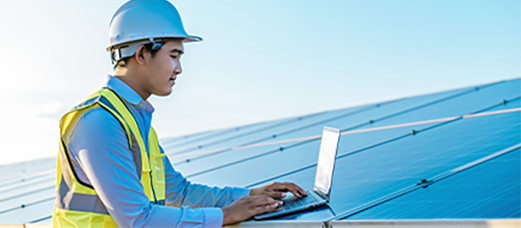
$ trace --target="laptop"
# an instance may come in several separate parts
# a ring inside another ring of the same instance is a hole
[[[254,220],[260,220],[273,218],[321,206],[327,204],[329,201],[329,196],[332,183],[332,179],[335,163],[337,153],[338,143],[340,135],[340,131],[341,130],[325,126],[323,130],[315,178],[314,191],[308,190],[308,196],[300,198],[295,197],[291,193],[281,200],[283,201],[282,209],[278,211],[270,212],[254,216]]]

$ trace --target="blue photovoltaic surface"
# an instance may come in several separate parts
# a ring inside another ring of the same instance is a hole
[[[197,145],[185,145],[182,147],[175,146],[175,145],[164,147],[167,154],[176,154],[185,152],[204,151],[251,144],[256,142],[260,142],[258,139],[273,138],[274,133],[281,131],[286,131],[312,124],[321,122],[328,119],[341,117],[369,109],[374,108],[374,106],[362,106],[353,108],[321,113],[297,118],[292,118],[281,121],[273,121],[254,128],[235,132],[227,134],[221,134],[215,137],[209,138],[205,140],[199,140]],[[196,158],[201,156],[191,156],[190,159]],[[173,163],[178,163],[174,159]]]
[[[520,184],[521,174],[521,151],[517,149],[506,154],[461,172],[428,186],[427,188],[422,188],[347,218],[345,219],[408,219],[457,218],[467,219],[486,218],[521,218],[521,188]]]
[[[428,178],[514,145],[520,142],[519,112],[493,116],[488,116],[462,120],[442,126],[384,145],[356,154],[342,158],[337,161],[338,166],[336,170],[332,192],[332,206],[335,212],[341,213],[414,184],[423,179]]]
[[[279,153],[272,153],[262,157],[257,157],[253,159],[238,163],[232,162],[228,165],[217,170],[212,169],[207,167],[215,167],[222,166],[222,164],[215,164],[210,160],[202,165],[198,165],[196,161],[193,164],[198,167],[205,167],[202,169],[211,171],[195,176],[190,176],[191,179],[197,182],[215,184],[221,186],[228,184],[235,185],[242,185],[254,182],[256,180],[261,180],[280,173],[298,168],[306,165],[315,162],[318,155],[318,147],[319,143],[317,139],[316,141],[308,143],[302,145],[287,149]],[[358,139],[355,137],[358,135],[351,135],[356,138],[349,141],[352,143],[347,144],[343,143],[346,137],[341,137],[340,150],[352,145],[358,146],[356,148],[368,146],[390,138],[405,134],[410,130],[405,131],[402,129],[398,129],[402,131],[385,131],[375,132]],[[236,161],[231,155],[227,161]],[[481,105],[483,107],[488,107],[494,103]],[[500,108],[508,108],[504,105],[501,105]],[[469,110],[467,113],[473,112],[475,110]],[[187,173],[184,175],[191,175],[194,173]],[[383,136],[382,133],[387,133],[392,132]],[[508,106],[512,106],[513,103],[509,103]],[[414,129],[419,129],[417,125]],[[362,142],[367,144],[358,144]],[[292,162],[288,163],[288,159]],[[226,154],[221,155],[226,157]],[[498,99],[497,103],[501,100]],[[374,126],[378,126],[376,123]]]
[[[309,118],[303,118],[302,121],[288,123],[280,126],[276,124],[272,124],[273,127],[260,132],[255,132],[255,134],[241,134],[241,138],[233,139],[233,141],[227,141],[226,144],[213,144],[209,147],[204,145],[201,149],[197,149],[199,144],[190,146],[185,144],[183,152],[202,150],[222,149],[223,148],[261,142],[267,142],[304,137],[321,134],[323,125],[326,125],[342,129],[348,128],[366,123],[371,119],[375,119],[402,112],[409,109],[428,104],[475,92],[474,89],[462,89],[404,99],[383,103],[377,106],[364,106],[322,113],[321,115],[314,115]],[[165,148],[167,154],[174,154],[181,149],[169,146]],[[207,141],[217,142],[217,139],[212,138]],[[187,150],[185,148],[193,148]],[[178,161],[171,161],[175,163]]]
[[[160,143],[165,146],[182,144],[185,143],[189,142],[193,140],[195,141],[206,137],[211,137],[215,134],[217,134],[226,131],[230,129],[219,129],[221,130],[208,131],[189,135],[173,137],[165,138],[160,139]]]
[[[454,94],[458,94],[458,96],[472,92],[473,90],[466,89],[458,92],[448,92],[440,94],[430,95],[419,97],[412,99],[402,100],[395,102],[391,102],[378,107],[380,112],[383,110],[392,114],[401,112],[405,108],[417,107],[422,105],[425,103],[415,104],[419,101],[427,103],[441,99],[454,96]],[[338,126],[344,122],[344,126],[355,126],[361,123],[367,123],[367,121],[349,123],[345,118],[338,118],[328,122],[324,122],[302,129],[301,126],[299,131],[294,131],[287,135],[292,135],[292,139],[298,136],[311,136],[320,135],[323,125],[334,126]],[[190,158],[190,167],[204,167],[206,171],[215,167],[224,165],[208,158],[210,164],[201,164],[203,165],[194,164],[194,160]],[[233,156],[227,154],[230,152],[223,152],[220,156],[226,157],[230,164],[243,158],[236,158]],[[317,151],[314,149],[307,153],[301,153],[299,154],[305,156],[309,155],[312,156],[314,161]],[[372,109],[359,113],[359,118],[368,119],[364,116],[371,114]],[[172,159],[172,163],[176,165],[176,169],[180,164],[177,162],[183,160]],[[278,138],[270,141],[273,141],[285,139],[287,137],[276,137]],[[274,150],[267,150],[263,153],[269,153]],[[380,123],[375,123],[374,127],[381,125]],[[197,156],[200,157],[210,157],[207,155],[205,156]],[[191,173],[185,173],[185,175],[191,175]],[[302,150],[301,145],[298,150]],[[254,156],[258,154],[258,153],[251,155]],[[349,115],[345,117],[353,117]],[[217,178],[212,178],[210,179],[214,180]],[[215,155],[209,155],[212,157]],[[225,166],[228,163],[224,163]],[[270,164],[269,162],[264,164]]]
[[[235,146],[247,145],[251,145],[253,143],[258,143],[267,141],[266,138],[274,139],[274,133],[278,133],[282,131],[290,131],[304,127],[312,125],[319,125],[316,123],[321,123],[330,119],[352,115],[352,113],[360,112],[369,109],[373,107],[364,107],[362,108],[358,108],[354,110],[351,110],[339,112],[329,112],[314,116],[310,117],[295,119],[295,121],[287,122],[284,124],[274,124],[270,125],[271,127],[262,129],[262,130],[249,133],[242,134],[238,137],[227,138],[223,141],[210,146],[206,146],[198,151],[207,151],[211,150],[227,148]],[[201,156],[198,155],[194,156],[186,156],[191,160],[198,159],[204,157],[210,157],[206,155]],[[171,163],[176,164],[182,160],[173,159]],[[275,140],[271,141],[281,141],[275,135]],[[189,152],[194,152],[198,150],[193,150]],[[169,149],[164,149],[167,150],[167,154]]]
[[[279,148],[294,144],[295,143],[282,143],[278,144],[263,146],[240,149],[236,149],[231,151],[227,151],[223,153],[216,153],[211,155],[201,156],[201,158],[191,160],[190,162],[184,162],[177,164],[173,163],[174,168],[185,176],[190,178],[193,175],[202,171],[210,170],[220,166],[224,164],[227,164],[249,158],[255,161],[256,157],[255,156],[266,154],[271,152],[274,153],[280,153]],[[212,185],[216,183],[210,182],[205,182]]]
[[[188,175],[191,180],[201,183],[208,183],[221,186],[228,185],[237,185],[241,186],[246,185],[295,169],[311,164],[316,163],[318,156],[320,140],[318,139],[307,143],[272,153],[268,154],[264,156],[234,164],[228,165],[217,170],[193,176],[192,173],[182,173]],[[353,134],[341,136],[339,144],[339,154],[343,152],[347,152],[349,148],[360,148],[401,135],[407,134],[412,130],[409,128],[397,128],[370,132]],[[214,164],[212,159],[203,160],[193,161],[196,167],[191,170],[197,170],[204,166],[204,170],[221,164]],[[235,157],[224,154],[222,159],[228,159],[229,162],[235,161]],[[266,153],[265,149],[259,153]],[[246,153],[242,156],[251,156]],[[179,164],[177,167],[183,168]]]
[[[501,100],[507,100],[521,96],[521,79],[501,82],[385,102],[375,105],[367,105],[271,121],[177,137],[162,139],[161,143],[175,167],[192,181],[221,186],[257,186],[273,181],[293,181],[308,189],[312,190],[320,140],[285,142],[281,141],[321,135],[324,125],[347,130],[365,130],[468,114],[478,111],[486,112],[506,110],[521,107],[521,98],[502,104]],[[324,220],[419,182],[516,144],[520,142],[520,116],[520,111],[458,120],[412,135],[410,130],[419,130],[440,123],[426,123],[365,132],[356,132],[342,135],[340,139],[337,166],[334,176],[330,208],[324,207],[316,210],[280,218],[288,220]],[[519,208],[511,205],[519,202],[519,194],[516,199],[512,194],[519,193],[519,151],[500,157],[435,183],[427,188],[415,191],[348,218],[495,218],[519,218]],[[0,179],[0,223],[23,223],[37,221],[49,223],[54,201],[54,179],[55,159],[43,159],[36,161],[0,166],[3,175]],[[274,143],[266,145],[207,154],[187,154],[197,152],[205,152],[257,143]],[[504,177],[512,184],[498,183],[494,180],[517,170],[517,176]],[[484,189],[467,195],[462,189]],[[495,174],[486,170],[496,170],[504,166],[509,168]],[[487,186],[479,180],[487,180],[492,186]],[[512,154],[517,154],[517,159],[508,159]],[[503,200],[506,196],[514,201]],[[434,209],[428,213],[430,207]]]
[[[487,107],[491,105],[500,103],[503,100],[512,99],[521,95],[521,80],[513,80],[515,81],[504,82],[486,86],[476,91],[446,100],[442,102],[409,112],[402,114],[402,115],[384,120],[386,124],[398,124],[406,122],[412,122],[456,116],[464,115]]]
[[[278,132],[276,138],[267,138],[262,142],[267,142],[279,140],[291,139],[315,135],[321,135],[322,133],[323,126],[328,126],[344,130],[347,129],[358,129],[364,126],[369,126],[369,120],[375,120],[393,115],[401,115],[403,113],[413,109],[422,108],[425,106],[433,105],[440,101],[447,99],[452,99],[455,97],[462,96],[469,93],[473,93],[474,91],[470,89],[462,89],[459,90],[421,96],[398,100],[399,101],[393,102],[385,103],[374,109],[369,109],[363,112],[358,113],[354,115],[350,115],[343,118],[333,120],[323,123],[313,125],[305,128],[301,128],[297,131],[292,130],[288,131]]]
[[[278,120],[271,122],[264,122],[256,124],[228,129],[224,130],[213,131],[207,134],[201,135],[200,137],[188,138],[190,139],[180,141],[176,143],[175,142],[162,145],[168,154],[175,154],[200,149],[202,148],[207,149],[205,144],[214,142],[216,140],[222,140],[228,138],[233,138],[254,131],[268,127],[274,124],[280,124],[285,123],[292,120]]]
[[[508,113],[465,119],[431,129],[413,136],[406,137],[396,141],[338,159],[333,181],[330,205],[336,214],[347,211],[374,200],[415,184],[421,180],[434,176],[514,145],[520,142],[520,117],[519,112]],[[307,188],[312,185],[315,172],[314,168],[276,179],[295,181]],[[308,215],[302,213],[303,220]]]
[[[23,185],[12,186],[12,188],[3,190],[0,194],[0,211],[2,211],[19,206],[22,204],[24,204],[37,201],[43,197],[44,199],[47,195],[47,198],[53,196],[55,193],[54,178],[44,178],[41,180],[29,182]]]
[[[4,175],[0,181],[0,223],[27,223],[50,215],[54,204],[55,188],[55,167],[56,161],[53,157],[52,159],[41,159],[28,162],[18,163],[11,165],[2,166],[2,169],[7,171],[8,175]]]
[[[0,213],[0,220],[3,223],[27,223],[47,217],[51,215],[54,205],[55,201],[54,197],[46,197],[36,201],[28,202],[24,208],[21,208],[4,213]]]

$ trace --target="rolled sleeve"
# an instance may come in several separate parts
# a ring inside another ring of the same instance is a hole
[[[233,187],[232,193],[231,202],[233,202],[245,196],[248,196],[250,193],[251,189],[245,188],[235,187],[234,189]]]
[[[245,196],[249,195],[251,189],[236,187],[227,187],[221,188],[198,184],[194,184],[189,181],[173,168],[167,156],[164,156],[164,160],[166,184],[166,201],[167,205],[174,206],[206,207],[224,207]]]

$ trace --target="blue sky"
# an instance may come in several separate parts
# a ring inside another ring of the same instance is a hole
[[[183,72],[178,79],[171,96],[150,98],[156,109],[153,123],[161,138],[259,122],[418,95],[520,77],[521,73],[521,1],[513,0],[484,1],[474,0],[446,0],[432,1],[402,0],[334,1],[286,0],[238,1],[183,0],[173,2],[180,12],[186,29],[189,33],[202,36],[203,42],[186,44],[186,54],[182,57]],[[113,13],[124,1],[104,0],[76,1],[56,0],[52,1],[19,0],[0,2],[0,50],[1,74],[0,94],[6,98],[0,122],[4,130],[0,139],[3,149],[0,153],[0,165],[32,158],[55,156],[58,144],[58,120],[62,114],[101,86],[106,74],[111,73],[110,61],[106,52],[108,23]]]

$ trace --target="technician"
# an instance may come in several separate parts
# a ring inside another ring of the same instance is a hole
[[[109,26],[109,45],[107,49],[111,56],[115,71],[114,76],[108,76],[106,84],[74,109],[62,117],[60,124],[60,149],[58,154],[56,186],[57,194],[52,221],[53,227],[217,227],[238,223],[250,218],[254,215],[274,210],[282,204],[276,199],[284,197],[288,190],[297,196],[306,195],[305,191],[293,183],[273,183],[262,187],[250,189],[234,187],[217,188],[191,183],[174,169],[158,142],[158,138],[151,124],[154,108],[147,100],[151,95],[166,96],[170,94],[177,77],[182,71],[179,59],[184,52],[183,43],[201,41],[200,37],[188,35],[185,31],[178,12],[168,0],[132,0],[125,3],[115,12]]]

